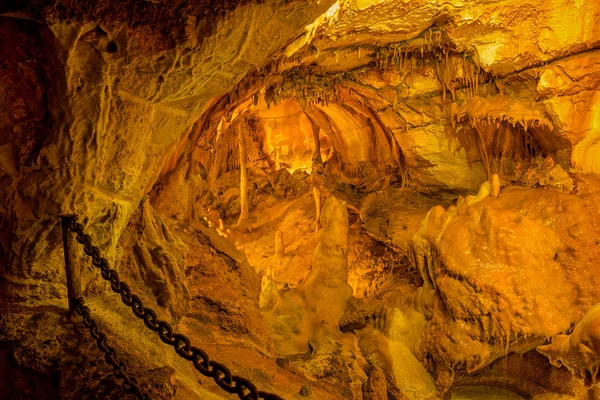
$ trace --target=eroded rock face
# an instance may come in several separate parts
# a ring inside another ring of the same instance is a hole
[[[595,197],[581,198],[577,196],[548,192],[541,197],[541,191],[521,188],[503,189],[497,200],[481,193],[474,199],[467,199],[447,210],[437,206],[430,211],[414,241],[415,256],[426,284],[422,287],[423,308],[431,318],[425,329],[423,345],[438,371],[438,384],[444,391],[450,386],[454,372],[463,368],[470,372],[476,371],[510,351],[525,351],[546,338],[565,331],[581,317],[585,311],[600,300],[594,285],[598,278],[597,269],[590,263],[598,258],[597,236],[597,218],[588,202]],[[585,219],[573,218],[574,215],[588,215]]]
[[[172,37],[166,42],[162,36],[152,36],[147,25],[133,25],[135,8],[128,10],[122,18],[132,17],[129,25],[108,12],[103,19],[95,15],[97,9],[72,7],[63,12],[76,14],[68,23],[65,16],[47,9],[36,10],[36,15],[44,15],[48,31],[37,39],[44,46],[52,48],[50,65],[57,67],[52,75],[53,87],[48,108],[39,112],[50,114],[55,121],[43,147],[35,146],[36,154],[29,165],[5,173],[6,202],[23,205],[5,210],[3,219],[12,232],[4,249],[12,272],[4,278],[7,297],[20,286],[40,293],[39,298],[56,296],[56,289],[30,287],[37,285],[35,277],[46,268],[40,262],[41,256],[59,259],[58,244],[35,244],[27,238],[55,236],[56,216],[62,212],[85,216],[93,231],[103,242],[98,244],[112,256],[118,239],[143,196],[151,189],[169,158],[179,145],[185,143],[186,135],[210,99],[223,95],[237,83],[247,71],[262,64],[269,54],[278,49],[327,5],[323,4],[274,8],[272,4],[248,4],[223,15],[219,29],[207,29],[206,23],[214,16],[193,16],[194,8],[189,8],[187,33]],[[32,97],[9,98],[7,104],[32,103]],[[160,9],[160,5],[149,3],[145,6],[149,11]],[[293,9],[295,13],[293,20],[286,19]],[[224,66],[219,73],[214,72],[218,65]],[[269,33],[278,31],[278,40]],[[195,11],[200,14],[204,9],[198,6]],[[248,42],[257,43],[251,49]],[[17,65],[19,55],[12,61]],[[250,28],[251,35],[244,34]]]
[[[0,387],[21,396],[93,397],[90,375],[108,382],[108,372],[98,363],[79,368],[85,360],[98,358],[92,346],[72,346],[78,325],[67,322],[59,214],[76,212],[96,244],[144,302],[210,354],[259,386],[289,398],[298,395],[325,399],[435,399],[444,394],[463,399],[484,396],[586,399],[594,396],[566,372],[549,366],[533,349],[552,336],[552,344],[537,348],[554,361],[559,360],[589,385],[596,382],[598,349],[596,322],[600,224],[598,69],[600,2],[579,0],[487,3],[471,0],[452,5],[429,0],[251,1],[104,1],[93,3],[35,1],[0,4],[0,291],[7,313],[0,317],[0,352],[10,362],[0,365]],[[135,376],[146,376],[142,387],[159,398],[220,398],[220,388],[203,380],[199,386],[194,370],[127,315],[87,260],[83,263],[84,296]],[[117,384],[110,383],[105,394],[117,397]],[[503,386],[515,393],[503,393],[488,386]],[[500,374],[503,355],[508,374]]]
[[[600,383],[600,377],[598,376],[600,357],[600,305],[594,305],[577,324],[570,335],[559,335],[554,337],[551,344],[537,347],[537,351],[547,356],[552,364],[558,367],[564,366],[578,378],[583,380],[587,388]]]
[[[120,260],[120,271],[127,270],[130,279],[138,282],[141,288],[149,288],[148,299],[155,299],[159,306],[168,310],[174,317],[179,319],[189,311],[190,294],[185,284],[184,272],[185,268],[184,255],[190,251],[181,241],[177,240],[146,199],[134,214],[127,229],[121,239],[123,255]]]

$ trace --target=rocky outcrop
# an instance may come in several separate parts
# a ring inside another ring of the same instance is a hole
[[[594,305],[577,324],[570,335],[559,335],[553,338],[552,343],[548,345],[538,347],[537,350],[548,357],[553,365],[560,367],[564,366],[578,378],[583,380],[587,388],[596,385],[600,382],[600,377],[598,376],[600,347],[599,315],[600,305]]]
[[[539,190],[512,187],[503,190],[497,199],[481,195],[474,199],[467,199],[445,210],[439,205],[430,211],[414,241],[416,261],[426,283],[421,290],[425,313],[430,315],[423,337],[423,349],[430,357],[432,367],[437,369],[439,387],[444,391],[451,385],[453,373],[464,368],[468,372],[476,371],[508,352],[530,350],[546,338],[566,331],[583,316],[587,309],[600,300],[593,283],[599,278],[592,262],[598,259],[597,232],[597,219],[589,205],[596,196],[582,197],[546,191],[541,199]],[[589,215],[582,219],[573,215]]]
[[[119,5],[122,15],[116,10],[84,6],[54,11],[49,7],[31,8],[47,28],[34,26],[34,37],[50,58],[52,89],[46,84],[48,107],[36,112],[47,116],[48,133],[42,145],[28,146],[37,153],[28,156],[31,162],[4,174],[5,203],[16,205],[3,212],[3,222],[12,235],[4,241],[11,273],[4,276],[6,296],[17,296],[19,286],[31,292],[39,291],[39,299],[56,297],[63,289],[50,289],[50,280],[43,283],[35,277],[46,269],[41,257],[50,257],[59,260],[59,247],[56,241],[44,244],[27,238],[43,238],[56,236],[56,216],[62,213],[77,213],[104,242],[99,244],[112,258],[117,241],[143,196],[150,190],[167,162],[211,100],[230,91],[250,69],[262,66],[269,55],[279,49],[305,25],[325,10],[326,4],[289,5],[276,8],[270,3],[242,5],[221,16],[218,28],[209,24],[214,15],[201,13],[210,9],[192,5],[178,17],[185,29],[185,34],[152,36],[150,12],[157,17],[165,6],[148,2],[143,6],[128,7],[125,3]],[[12,104],[36,104],[24,92],[7,99]],[[46,272],[47,276],[56,276],[52,283],[59,286],[58,268],[54,273]],[[18,17],[31,10],[14,10],[8,15]],[[44,84],[41,80],[38,97],[44,94]],[[19,54],[15,54],[14,68],[16,74]],[[286,19],[293,9],[295,15],[291,20]],[[18,118],[21,113],[17,107],[13,114]],[[25,27],[19,34],[29,37]],[[174,24],[171,20],[163,19],[164,24]],[[38,56],[32,48],[31,59]],[[15,142],[16,147],[26,149],[20,143]],[[270,32],[278,32],[276,40]]]

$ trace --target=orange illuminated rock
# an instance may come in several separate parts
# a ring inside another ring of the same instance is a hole
[[[75,330],[63,317],[67,304],[59,215],[74,212],[110,263],[150,307],[236,373],[287,398],[312,394],[315,399],[436,399],[443,393],[459,399],[514,398],[588,400],[595,396],[566,371],[554,368],[534,349],[553,336],[553,343],[537,348],[591,384],[597,382],[597,369],[600,236],[600,1],[590,0],[465,0],[450,2],[427,0],[171,0],[105,0],[90,2],[36,0],[0,2],[0,393],[19,398],[85,398],[109,373]],[[154,398],[222,398],[218,385],[198,381],[189,363],[179,360],[136,320],[129,319],[99,274],[82,263],[83,292],[94,314],[133,373]],[[121,398],[111,386],[103,397]],[[491,390],[489,386],[509,388],[513,393]]]
[[[537,347],[537,351],[547,356],[552,364],[560,368],[564,366],[579,379],[582,379],[587,387],[600,383],[599,368],[600,370],[600,305],[594,305],[577,324],[570,335],[560,335],[553,337],[551,344]]]
[[[598,236],[597,216],[594,209],[589,207],[580,197],[515,187],[504,188],[497,199],[479,195],[472,200],[447,211],[438,206],[431,210],[414,240],[416,260],[426,284],[422,290],[435,290],[436,296],[428,305],[431,318],[426,327],[423,338],[423,349],[431,358],[439,370],[448,372],[438,375],[438,385],[444,392],[451,385],[453,373],[461,369],[472,372],[487,365],[508,352],[530,350],[546,338],[566,330],[590,307],[600,299],[594,283],[600,276],[595,264],[600,256],[596,243]]]

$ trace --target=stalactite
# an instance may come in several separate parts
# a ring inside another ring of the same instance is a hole
[[[312,192],[313,192],[313,196],[315,203],[315,207],[316,211],[315,216],[315,226],[314,224],[315,235],[318,235],[318,233],[321,228],[321,224],[320,220],[321,216],[321,194],[319,190],[315,187],[313,187]]]
[[[502,136],[502,142],[500,146],[500,155],[499,153],[500,164],[497,172],[499,174],[503,173],[504,169],[504,160],[506,156],[510,156],[514,157],[516,156],[515,151],[515,143],[516,139],[511,137],[510,131],[508,126],[504,126],[503,134],[498,136]]]
[[[471,124],[475,130],[478,136],[479,141],[478,142],[480,154],[489,180],[491,177],[491,163],[488,151],[487,145],[485,125],[483,124],[477,124],[472,121]]]
[[[238,143],[240,167],[240,214],[237,225],[239,227],[244,227],[247,223],[249,213],[248,208],[248,194],[247,161],[247,156],[244,132],[241,125],[241,120],[236,126],[236,131],[238,139]]]
[[[281,257],[285,254],[285,248],[283,238],[283,233],[281,230],[277,230],[275,237],[275,255]]]

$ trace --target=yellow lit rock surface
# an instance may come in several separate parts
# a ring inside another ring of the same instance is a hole
[[[598,356],[599,351],[600,327],[600,306],[596,305],[590,309],[578,323],[570,335],[559,335],[554,338],[550,345],[540,346],[536,349],[541,353],[549,357],[551,363],[559,367],[564,366],[579,378],[584,380],[586,387],[590,387],[600,382],[600,379],[598,375],[600,358]]]
[[[414,239],[416,261],[426,284],[423,289],[437,292],[431,304],[425,304],[432,316],[423,336],[424,350],[428,352],[438,367],[443,366],[450,374],[438,378],[438,384],[450,387],[452,374],[458,365],[464,365],[468,372],[481,368],[507,352],[531,349],[540,338],[549,337],[565,331],[599,300],[595,284],[599,278],[597,269],[591,264],[598,258],[597,235],[597,219],[594,207],[589,205],[597,200],[597,196],[580,198],[576,196],[549,192],[541,198],[538,190],[511,187],[503,190],[497,199],[487,197],[445,210],[439,206],[431,210]],[[583,220],[573,223],[572,215],[588,215]]]
[[[600,292],[600,2],[593,0],[295,0],[285,1],[133,0],[88,2],[38,0],[0,3],[0,397],[47,399],[126,398],[81,321],[69,318],[60,216],[74,213],[103,255],[145,305],[234,373],[286,399],[395,400],[475,399],[600,400],[598,331]],[[159,399],[225,399],[231,397],[163,343],[123,305],[80,249],[82,294],[100,328],[145,392]]]

